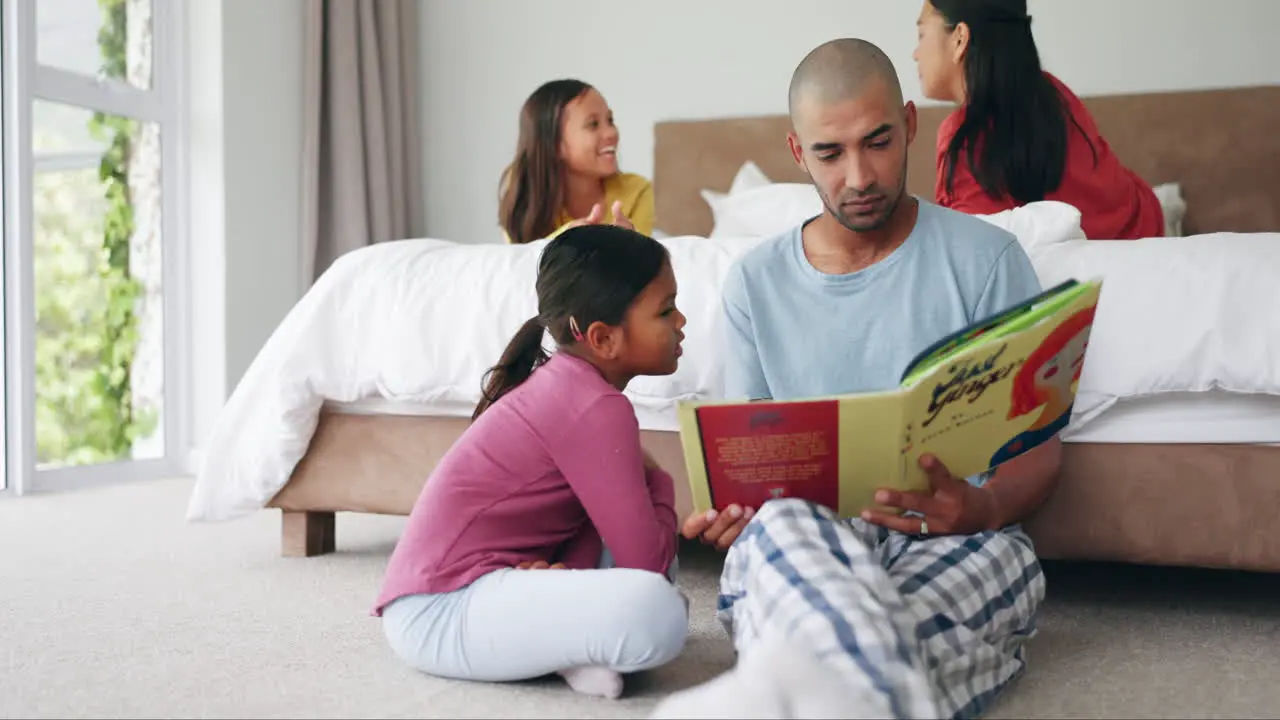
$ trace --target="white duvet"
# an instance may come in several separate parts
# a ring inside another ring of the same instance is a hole
[[[522,245],[472,245],[427,238],[377,244],[340,257],[288,314],[257,355],[222,410],[206,447],[188,510],[189,520],[226,520],[260,509],[284,484],[307,449],[324,401],[351,402],[368,398],[452,406],[466,415],[479,399],[483,374],[497,359],[518,327],[537,312],[533,280],[544,241]],[[733,259],[757,240],[714,240],[685,236],[663,240],[671,253],[679,290],[678,302],[688,321],[680,369],[671,376],[635,379],[626,390],[645,429],[674,429],[673,404],[680,399],[718,395],[722,370],[717,358],[720,283]]]
[[[534,278],[543,242],[520,246],[458,244],[432,238],[380,244],[344,255],[301,299],[260,351],[227,402],[206,445],[187,513],[190,520],[223,521],[257,511],[282,488],[308,446],[324,402],[352,402],[369,398],[451,405],[468,411],[479,398],[482,377],[518,327],[535,313]],[[1078,241],[1078,213],[1066,206],[1048,204],[987,218],[1019,235],[1046,286],[1068,277],[1106,277],[1073,426],[1079,426],[1118,398],[1169,391],[1219,389],[1280,394],[1280,300],[1274,286],[1280,274],[1280,234],[1215,235],[1122,242]],[[679,237],[662,240],[670,250],[679,288],[679,305],[688,318],[682,363],[673,376],[637,379],[626,389],[644,429],[675,430],[674,405],[681,399],[719,396],[721,383],[719,287],[732,261],[760,239]]]

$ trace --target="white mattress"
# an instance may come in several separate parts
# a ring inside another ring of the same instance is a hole
[[[352,402],[337,402],[325,400],[324,405],[325,410],[346,414],[369,415],[431,416],[438,417],[470,417],[475,407],[460,402],[454,403],[448,402],[426,403],[396,401],[383,398],[368,398]]]
[[[546,241],[513,245],[422,238],[373,244],[342,255],[310,288],[271,334],[227,400],[205,442],[202,462],[188,504],[188,521],[225,521],[259,511],[283,488],[312,441],[322,402],[381,397],[431,404],[444,401],[453,407],[356,406],[352,409],[468,416],[484,374],[521,324],[536,312],[535,276]],[[1043,287],[1067,278],[1104,278],[1106,287],[1091,337],[1090,361],[1080,380],[1077,431],[1087,429],[1113,399],[1225,388],[1238,392],[1280,394],[1280,313],[1264,311],[1275,305],[1275,277],[1280,274],[1280,233],[1229,233],[1111,243],[1080,240],[1079,211],[1060,203],[1037,203],[986,218],[1014,234],[1027,252]],[[723,383],[721,290],[733,262],[764,240],[753,237],[684,237],[664,239],[681,291],[681,310],[687,317],[684,360],[671,376],[637,377],[627,389],[642,429],[674,431],[675,402],[716,396]],[[1181,426],[1174,439],[1204,439],[1206,429],[1218,439],[1280,439],[1232,413],[1227,427],[1207,428],[1197,409],[1193,436]],[[1151,423],[1167,438],[1167,423]],[[1082,437],[1097,439],[1105,425]],[[1200,293],[1185,292],[1199,283]]]
[[[324,408],[330,411],[348,414],[373,415],[429,416],[436,417],[460,417],[469,418],[474,410],[474,406],[463,402],[452,402],[448,401],[427,403],[396,401],[383,398],[368,398],[352,402],[342,402],[324,401]],[[673,413],[660,412],[647,409],[641,406],[634,406],[638,422],[642,430],[676,431],[679,427]]]
[[[1134,399],[1122,399],[1077,430],[1069,429],[1063,438],[1069,442],[1106,443],[1211,443],[1280,444],[1280,396],[1236,393],[1215,390],[1201,393],[1170,393]],[[326,403],[326,408],[342,413],[428,416],[469,417],[473,408],[463,403],[408,403],[375,398],[349,403]],[[671,418],[637,408],[637,416],[643,429],[670,430],[674,424]]]

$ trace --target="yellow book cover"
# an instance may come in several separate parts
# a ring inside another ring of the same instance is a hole
[[[1052,438],[1069,422],[1102,282],[1072,280],[942,339],[924,351],[904,370],[902,386],[888,391],[788,401],[760,400],[682,401],[677,410],[686,465],[695,510],[722,509],[731,504],[758,507],[771,498],[801,497],[834,509],[841,516],[854,517],[869,506],[877,489],[926,490],[930,484],[917,459],[931,452],[957,477],[968,477],[988,470]]]

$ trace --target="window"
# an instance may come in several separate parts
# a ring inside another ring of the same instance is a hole
[[[182,278],[180,133],[180,0],[0,0],[3,4],[5,329],[7,483],[14,491],[48,490],[178,474],[186,447],[185,356],[181,339],[186,284]]]

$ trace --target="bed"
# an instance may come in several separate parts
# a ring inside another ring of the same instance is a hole
[[[1085,417],[1069,430],[1063,479],[1052,500],[1027,524],[1043,557],[1280,571],[1280,536],[1270,530],[1280,493],[1280,327],[1263,307],[1220,332],[1213,319],[1270,280],[1280,269],[1280,139],[1269,131],[1280,124],[1280,87],[1228,90],[1086,98],[1110,142],[1123,159],[1152,184],[1177,183],[1185,202],[1184,237],[1163,239],[1185,249],[1171,272],[1204,272],[1205,314],[1190,333],[1173,332],[1192,319],[1154,307],[1163,327],[1109,328],[1117,353],[1159,349],[1145,367],[1121,357],[1108,360],[1128,369],[1081,383]],[[395,360],[387,357],[407,328],[384,309],[412,312],[413,302],[370,298],[393,287],[457,281],[459,270],[438,267],[451,249],[446,241],[424,240],[370,250],[384,261],[373,282],[367,258],[345,258],[320,280],[278,329],[230,398],[209,446],[188,513],[189,520],[226,520],[270,507],[282,511],[282,553],[306,556],[335,551],[337,512],[407,514],[437,459],[463,431],[479,388],[476,357],[490,363],[512,330],[533,312],[531,292],[493,299],[494,285],[474,290],[493,322],[456,318],[463,352],[426,348]],[[654,133],[657,224],[669,235],[683,296],[692,288],[690,325],[714,325],[714,279],[749,239],[717,238],[706,191],[727,193],[745,162],[751,160],[780,185],[801,182],[784,148],[785,117],[661,122]],[[680,507],[690,506],[670,403],[715,392],[715,365],[692,363],[673,379],[630,388],[647,449],[676,476]],[[1130,288],[1111,299],[1117,306],[1138,308],[1152,296],[1126,279],[1150,271],[1140,243],[1108,243],[1063,236],[1037,247],[1037,270],[1048,280],[1105,266],[1110,287]],[[536,247],[472,246],[463,266],[531,284]],[[932,136],[945,111],[930,107],[920,112],[920,130],[911,158],[909,188],[927,198],[933,193]],[[358,343],[333,331],[335,318],[372,323]],[[1178,358],[1223,344],[1188,377]],[[447,376],[429,389],[411,380],[424,366]],[[709,335],[688,339],[685,360],[700,357],[698,342],[711,348]],[[1188,288],[1171,281],[1164,302],[1177,303]],[[1231,132],[1203,132],[1229,117]],[[448,311],[421,311],[445,325]],[[457,315],[457,294],[441,302]]]

